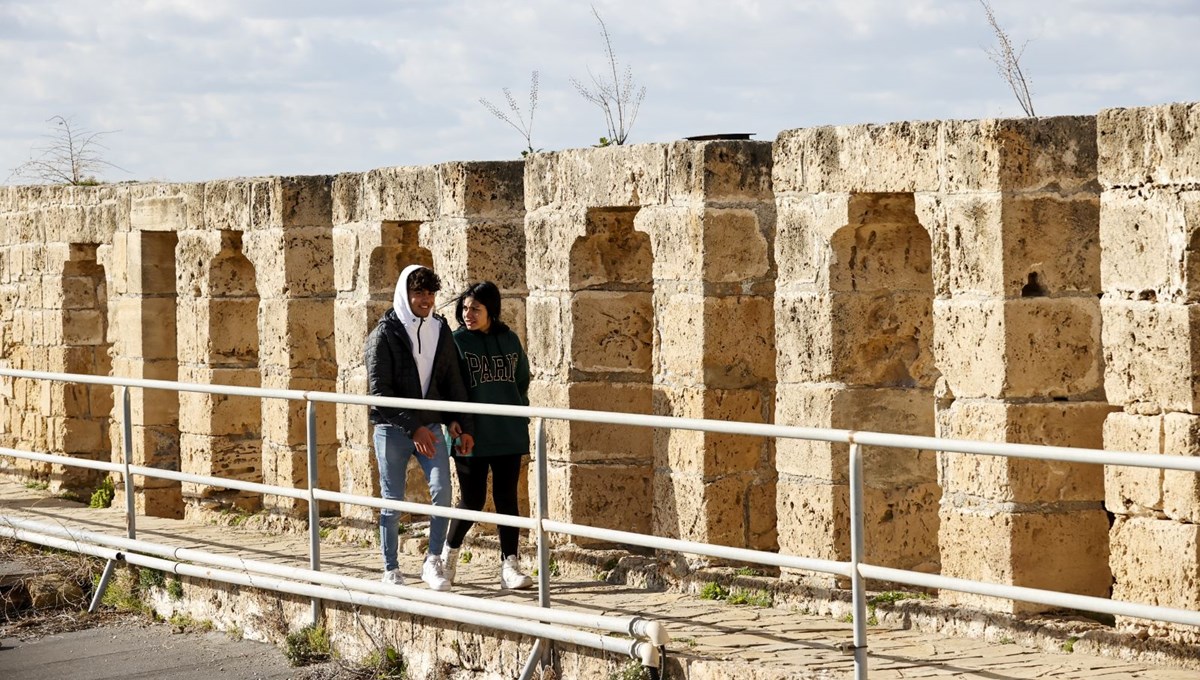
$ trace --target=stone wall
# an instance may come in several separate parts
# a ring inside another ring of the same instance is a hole
[[[1200,105],[1177,105],[1153,108],[1105,110],[1099,116],[1101,204],[1100,235],[1104,250],[1101,267],[1104,362],[1104,384],[1109,401],[1122,410],[1108,415],[1104,423],[1104,448],[1185,456],[1200,456],[1200,266]],[[1104,481],[1106,507],[1115,516],[1110,532],[1115,598],[1195,610],[1200,608],[1200,488],[1196,474],[1135,468],[1107,467]],[[1192,641],[1200,640],[1194,628],[1178,626],[1175,634]],[[1121,625],[1134,626],[1137,620],[1121,619]]]
[[[1192,241],[1200,215],[1200,105],[1105,111],[1096,117],[902,123],[786,130],[775,142],[681,142],[534,154],[526,162],[450,163],[329,176],[238,179],[189,184],[0,188],[0,362],[12,367],[282,388],[365,392],[362,340],[390,304],[398,272],[408,263],[431,264],[444,278],[443,305],[471,280],[494,279],[505,293],[504,317],[528,343],[536,405],[1194,455],[1200,426],[1196,381],[1199,293]],[[1200,488],[1195,475],[867,447],[867,559],[874,563],[1005,583],[1196,608]],[[550,515],[572,522],[833,559],[849,557],[847,446],[549,421]],[[132,390],[133,462],[273,484],[303,485],[307,474],[303,404]],[[6,380],[0,382],[0,445],[93,458],[120,459],[119,396],[113,390]],[[365,407],[318,408],[318,473],[322,487],[373,496],[378,489]],[[132,490],[142,511],[169,516],[232,508],[297,516],[304,508],[289,499],[151,480]],[[4,462],[9,472],[82,495],[98,484],[92,472]],[[943,592],[946,602],[1021,613],[1039,607]],[[369,529],[374,510],[329,506],[322,510]],[[838,581],[798,572],[784,576],[827,588]]]

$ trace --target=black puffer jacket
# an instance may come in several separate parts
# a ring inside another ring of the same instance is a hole
[[[409,337],[394,310],[388,309],[366,340],[365,355],[369,394],[374,396],[422,399],[420,380]],[[426,400],[469,401],[465,384],[460,372],[457,349],[445,319],[438,315],[441,325],[431,379]],[[473,433],[473,416],[469,414],[374,407],[370,409],[371,422],[378,424],[391,424],[399,427],[410,436],[420,426],[457,420],[465,433]]]

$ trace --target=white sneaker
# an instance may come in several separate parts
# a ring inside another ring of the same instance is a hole
[[[447,545],[444,549],[441,558],[444,577],[452,586],[455,580],[457,568],[459,561],[459,549],[452,549]]]
[[[428,555],[425,560],[423,565],[421,578],[428,585],[431,590],[438,591],[447,591],[451,589],[451,582],[445,578],[441,557],[437,555]]]
[[[524,589],[528,588],[532,585],[532,581],[530,577],[520,571],[518,559],[516,555],[510,555],[502,560],[500,582],[503,589]]]
[[[399,569],[393,569],[391,570],[385,570],[385,571],[382,577],[382,582],[394,585],[404,585],[404,580]]]

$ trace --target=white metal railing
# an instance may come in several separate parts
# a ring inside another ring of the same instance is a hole
[[[604,622],[573,612],[549,613],[549,552],[545,534],[549,532],[664,550],[850,577],[852,591],[855,676],[867,678],[867,659],[865,579],[871,578],[897,583],[1145,619],[1200,626],[1200,612],[1040,589],[968,580],[872,565],[864,563],[863,446],[877,446],[1071,462],[1200,472],[1200,458],[1050,446],[944,439],[920,436],[593,411],[362,396],[313,391],[284,390],[1,369],[0,376],[121,387],[124,454],[120,464],[0,448],[0,455],[119,472],[124,477],[128,539],[105,538],[86,532],[55,536],[44,527],[13,521],[1,533],[48,540],[153,550],[136,539],[132,476],[137,475],[289,497],[306,501],[309,509],[310,570],[296,570],[238,560],[238,567],[324,585],[305,587],[253,578],[254,585],[312,597],[314,618],[319,616],[319,599],[346,601],[348,591],[372,593],[357,603],[416,613],[455,620],[471,609],[471,622],[611,651],[622,651],[653,668],[661,664],[659,649],[668,638],[661,625],[638,618]],[[545,419],[561,420],[844,443],[849,445],[851,560],[833,561],[674,539],[556,521],[546,517]],[[501,515],[339,493],[318,488],[315,403],[334,403],[529,417],[535,422],[535,480],[539,494],[534,517]],[[501,613],[490,613],[475,605],[476,599],[419,589],[387,587],[358,579],[320,574],[320,549],[317,502],[321,500],[506,525],[531,530],[537,537],[539,608],[521,608],[505,603]],[[131,465],[130,388],[307,401],[308,488],[298,489]],[[634,641],[575,634],[540,622],[536,630],[489,618],[513,619],[590,627],[636,636]],[[188,574],[189,565],[127,553],[126,559]],[[177,559],[217,565],[221,562],[212,555],[175,551]],[[110,560],[98,590],[102,590],[113,565]],[[540,647],[536,647],[525,672],[529,673]],[[200,569],[210,578],[214,569]]]

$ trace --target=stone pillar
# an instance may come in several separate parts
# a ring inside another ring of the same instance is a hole
[[[332,176],[274,178],[249,181],[249,223],[243,238],[244,253],[254,268],[260,302],[258,308],[259,366],[262,388],[326,391],[336,390],[337,368],[334,343],[334,279],[331,190]],[[307,486],[306,405],[303,401],[269,399],[262,401],[262,473],[264,483],[301,488]],[[322,488],[338,488],[336,419],[333,405],[322,404],[317,407],[317,480]],[[307,504],[286,497],[266,496],[263,505],[282,512],[304,514]]]
[[[1124,410],[1108,416],[1103,430],[1106,449],[1184,456],[1200,456],[1200,266],[1200,109],[1200,104],[1182,104],[1147,108],[1105,110],[1098,115],[1101,197],[1101,222],[1105,386],[1109,400]],[[1200,586],[1194,577],[1200,565],[1200,484],[1195,473],[1109,466],[1105,470],[1106,509],[1116,516],[1110,532],[1114,599],[1200,610]],[[1194,645],[1200,638],[1192,627],[1118,617],[1118,626],[1128,630],[1150,627],[1154,633],[1164,629],[1175,640]]]
[[[775,210],[771,187],[771,144],[763,142],[716,141],[701,143],[680,142],[669,147],[667,205],[642,207],[637,216],[637,228],[650,234],[654,255],[654,412],[682,417],[770,423],[775,374],[775,344],[773,315]],[[775,471],[773,442],[764,438],[681,431],[656,431],[654,453],[654,534],[668,537],[767,550],[775,548]]]
[[[399,273],[409,264],[434,265],[423,227],[436,213],[435,173],[429,168],[390,168],[362,174],[341,174],[333,180],[334,272],[336,290],[335,323],[338,392],[368,394],[363,348],[368,334],[391,305]],[[342,493],[379,497],[379,483],[367,406],[337,405],[337,465]],[[374,526],[378,511],[370,507],[342,504],[341,514],[366,529]],[[428,502],[428,490],[423,484],[409,484],[406,489],[409,500]],[[415,472],[413,479],[421,479],[420,468],[411,468],[410,474]]]
[[[198,220],[202,197],[198,185],[144,185],[132,191],[128,226],[114,234],[110,256],[115,312],[111,335],[114,346],[113,372],[123,377],[168,380],[179,380],[176,314],[177,310],[175,250],[179,233]],[[179,393],[167,391],[135,389],[130,391],[134,464],[180,471]],[[181,483],[168,480],[135,477],[135,507],[148,514],[176,518],[183,517]],[[122,407],[117,390],[111,441],[115,461],[120,459],[123,443],[121,424]],[[123,491],[118,480],[118,495],[114,502],[123,502]]]
[[[770,255],[774,229],[769,146],[757,143],[683,143],[539,154],[529,160],[525,174],[529,351],[533,372],[532,401],[547,406],[758,421],[768,421],[774,379],[771,299],[774,273]],[[773,514],[774,478],[771,443],[748,438],[680,433],[658,433],[645,428],[552,422],[547,427],[551,516],[579,523],[743,546],[774,548]]]
[[[257,324],[259,304],[255,270],[243,251],[243,232],[225,228],[188,230],[181,234],[178,249],[180,302],[178,311],[180,380],[204,384],[256,387],[260,386],[258,328]],[[258,399],[186,392],[180,394],[181,429],[180,444],[183,470],[195,474],[227,477],[241,481],[262,482],[261,404]],[[261,506],[261,494],[188,483],[183,490],[190,509],[257,511]]]
[[[665,204],[667,146],[641,145],[533,155],[525,168],[527,309],[528,352],[532,369],[531,402],[542,406],[652,413],[653,347],[654,342],[653,261],[649,236],[637,229],[639,207]],[[653,431],[642,428],[548,421],[546,426],[549,473],[549,516],[560,520],[640,532],[652,531]]]
[[[945,277],[933,306],[935,358],[945,380],[939,385],[938,436],[1095,448],[1101,444],[1101,424],[1108,411],[1101,379],[1099,284],[1099,199],[1096,188],[1095,119],[1088,117],[942,123],[940,151],[942,194],[926,197],[917,209],[934,234],[936,271]],[[939,454],[939,476],[942,487],[940,542],[943,575],[1098,596],[1107,596],[1112,577],[1107,566],[1107,517],[1102,506],[1103,490],[1099,470],[1081,465],[946,453]],[[1041,611],[1046,607],[945,591],[943,601],[1011,612]]]
[[[107,375],[112,371],[107,336],[108,300],[104,269],[97,261],[97,245],[72,243],[48,248],[48,268],[42,278],[45,342],[52,370],[91,375]],[[79,384],[40,382],[41,410],[47,419],[47,452],[94,460],[109,461],[108,431],[112,402],[112,388]],[[67,492],[81,498],[89,497],[104,476],[102,472],[69,466],[52,465],[50,490],[56,493]],[[58,262],[58,256],[65,256],[65,261]]]
[[[779,224],[775,251],[779,270],[775,300],[778,384],[775,418],[779,424],[924,435],[935,434],[933,387],[938,377],[932,354],[933,253],[931,235],[917,215],[918,197],[940,187],[935,153],[940,133],[936,122],[809,129],[782,133],[776,145],[774,175]],[[938,488],[934,452],[876,447],[864,448],[866,559],[873,564],[925,571],[938,570]],[[780,440],[777,458],[780,550],[793,554],[840,560],[850,559],[848,445],[812,441]],[[818,586],[845,585],[830,576],[802,573],[789,575]]]

